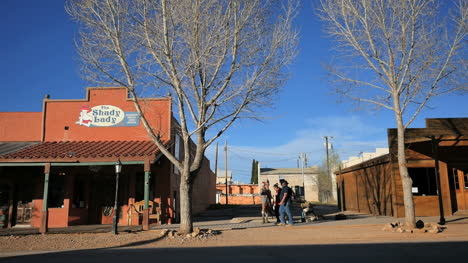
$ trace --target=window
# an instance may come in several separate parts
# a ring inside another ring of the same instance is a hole
[[[413,195],[420,196],[437,195],[437,188],[435,172],[435,168],[408,168],[409,175],[413,181],[412,188],[413,186]]]
[[[64,194],[65,176],[63,175],[51,175],[49,178],[49,186],[48,207],[51,208],[63,208],[64,206]]]
[[[464,175],[464,183],[465,189],[468,189],[468,172],[465,172]]]
[[[84,208],[86,207],[85,196],[86,192],[85,187],[85,181],[83,176],[76,176],[75,179],[74,190],[73,195],[74,193],[72,205],[75,208]]]
[[[304,196],[304,188],[301,186],[294,186],[294,193],[298,196]]]
[[[136,185],[135,193],[135,197],[136,201],[139,201],[144,199],[144,173],[138,172],[137,174],[136,172],[136,176],[135,187]]]
[[[1,184],[3,185],[0,185],[0,209],[8,209],[10,196],[10,186],[5,184]]]

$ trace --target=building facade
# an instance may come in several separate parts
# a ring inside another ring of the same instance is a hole
[[[426,128],[406,128],[405,139],[406,158],[409,174],[413,181],[412,190],[416,216],[436,216],[442,213],[444,216],[468,212],[468,118],[447,118],[445,119],[426,119]],[[405,213],[404,209],[402,183],[398,167],[396,129],[388,129],[389,153],[354,165],[337,172],[337,179],[339,203],[346,210],[381,215],[389,215],[397,217],[404,217]]]
[[[312,167],[308,168],[260,168],[259,178],[258,180],[260,188],[263,182],[270,181],[270,190],[274,193],[273,185],[279,182],[280,179],[284,179],[288,181],[289,185],[294,191],[297,196],[302,196],[307,201],[311,202],[315,202],[319,201],[319,197],[318,178],[319,174],[318,167]]]
[[[229,184],[232,184],[233,181],[232,172],[231,170],[226,170],[228,171],[222,169],[218,169],[216,174],[217,174],[216,180],[216,184],[225,184],[227,180],[228,185]],[[227,173],[227,177],[226,175]]]
[[[259,186],[255,184],[228,184],[227,191],[228,191],[227,200],[228,204],[247,205],[253,205],[261,203],[260,198],[260,193]],[[216,187],[217,191],[216,196],[216,203],[221,204],[226,204],[226,184],[217,184]]]
[[[147,229],[150,223],[171,223],[179,220],[179,189],[180,177],[178,171],[163,155],[147,133],[131,99],[124,88],[88,88],[86,99],[70,100],[61,100],[43,99],[43,112],[0,112],[0,209],[4,217],[5,226],[21,225],[39,227],[44,232],[50,227],[61,227],[84,224],[106,224],[112,222],[116,175],[114,166],[117,161],[123,165],[119,181],[118,204],[118,216],[120,225],[135,225],[142,224]],[[142,99],[142,111],[157,136],[163,141],[167,148],[180,158],[183,151],[177,131],[178,123],[172,116],[171,97]],[[209,166],[209,160],[205,158],[199,175],[194,183],[193,200],[193,213],[201,212],[215,202],[215,177]]]

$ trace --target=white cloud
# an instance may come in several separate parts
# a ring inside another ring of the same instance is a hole
[[[342,159],[357,155],[361,152],[373,151],[378,147],[387,147],[386,129],[373,126],[365,122],[360,116],[329,116],[310,119],[304,122],[304,126],[294,131],[290,131],[294,134],[293,138],[286,143],[279,145],[273,145],[266,147],[260,147],[253,145],[236,144],[228,146],[228,169],[233,170],[234,180],[245,182],[250,180],[252,158],[260,161],[262,167],[296,167],[299,153],[304,152],[308,154],[309,160],[309,165],[319,164],[325,157],[325,142],[323,136],[331,136],[335,137],[329,141],[333,144],[335,150],[339,152]],[[219,151],[219,156],[218,167],[224,169],[224,144]],[[206,153],[214,168],[215,147],[211,146]]]

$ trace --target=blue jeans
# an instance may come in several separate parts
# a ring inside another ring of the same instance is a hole
[[[285,213],[287,214],[289,223],[291,225],[295,224],[294,223],[292,215],[290,208],[290,203],[289,201],[284,204],[280,205],[279,211],[280,213],[280,219],[282,224],[285,224]]]

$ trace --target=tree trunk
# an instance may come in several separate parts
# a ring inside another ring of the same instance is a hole
[[[188,169],[182,171],[180,186],[180,220],[181,218],[180,225],[180,231],[185,234],[193,232],[192,209],[192,201],[191,197],[192,191],[192,186],[187,179],[189,175]]]
[[[404,136],[405,130],[401,113],[396,112],[397,128],[397,137],[398,163],[400,175],[402,182],[403,195],[405,211],[405,220],[408,227],[415,228],[415,213],[413,197],[412,190],[412,180],[409,176],[406,159],[405,148],[405,134]]]

